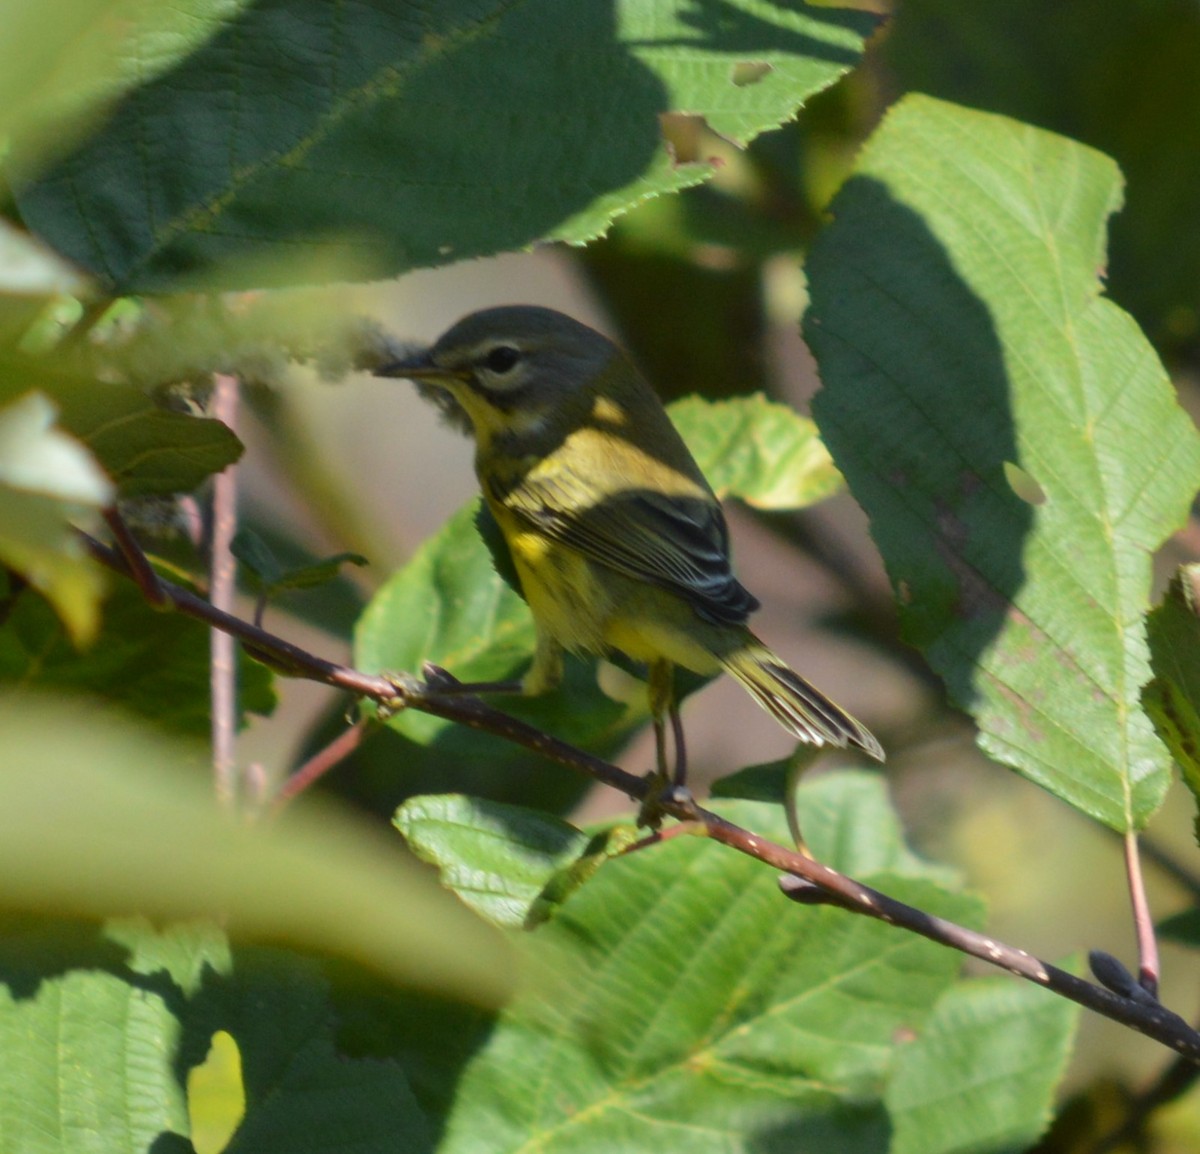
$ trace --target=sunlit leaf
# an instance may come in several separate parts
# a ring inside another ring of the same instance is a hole
[[[733,496],[762,509],[793,509],[810,505],[837,492],[844,484],[819,437],[815,424],[788,407],[756,395],[713,402],[695,396],[673,403],[668,410],[704,473],[719,497]]]
[[[1029,1148],[1050,1123],[1055,1089],[1065,1070],[1079,1015],[1079,1007],[1033,985],[997,978],[962,983],[945,993],[923,1031],[902,1052],[885,1096],[895,1129],[889,1154],[960,1154],[965,1151],[1002,1153]]]
[[[99,624],[99,601],[104,585],[100,570],[86,554],[73,528],[78,521],[90,519],[113,499],[113,486],[85,447],[56,426],[56,407],[40,392],[30,392],[0,409],[0,559],[49,599],[76,643],[92,641]]]
[[[1132,320],[1101,295],[1105,221],[1121,199],[1118,173],[1107,158],[1072,142],[1012,121],[914,96],[893,107],[832,206],[834,221],[808,261],[812,304],[805,326],[825,384],[813,412],[835,459],[865,509],[900,600],[905,633],[944,677],[955,701],[976,717],[985,751],[1117,830],[1141,825],[1159,804],[1169,780],[1169,759],[1140,706],[1140,689],[1150,675],[1143,620],[1148,604],[1151,553],[1183,518],[1200,479],[1200,443],[1158,360]],[[1019,465],[1046,499],[1032,504],[1008,481],[1007,464]]]

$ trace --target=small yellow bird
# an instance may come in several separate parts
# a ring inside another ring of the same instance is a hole
[[[674,782],[683,783],[686,758],[674,691],[675,665],[705,676],[727,670],[791,734],[812,745],[855,746],[882,762],[884,750],[868,730],[775,656],[745,625],[759,602],[733,577],[727,527],[719,503],[658,398],[623,351],[598,332],[557,311],[527,305],[480,310],[459,321],[426,351],[380,367],[375,375],[413,379],[476,441],[475,466],[484,497],[509,549],[538,633],[535,661],[521,682],[462,686],[463,690],[543,693],[561,681],[563,650],[598,656],[618,651],[648,667],[650,704],[658,742],[659,772],[666,779],[665,720],[671,721],[675,746]]]

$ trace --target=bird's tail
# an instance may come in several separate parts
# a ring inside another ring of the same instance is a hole
[[[839,747],[855,746],[881,762],[885,757],[881,744],[867,728],[792,670],[755,638],[719,658],[726,670],[739,681],[762,707],[775,717],[780,724],[802,741],[818,746],[828,745]]]

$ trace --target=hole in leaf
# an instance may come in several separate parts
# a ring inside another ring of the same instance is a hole
[[[659,116],[662,134],[675,165],[695,163],[702,160],[701,151],[702,145],[707,133],[707,127],[703,117],[687,113],[669,112]]]
[[[1047,496],[1044,490],[1034,477],[1015,463],[1006,461],[1003,466],[1005,477],[1014,494],[1027,503],[1033,506],[1039,506],[1047,502]]]
[[[220,1154],[228,1145],[245,1114],[245,1098],[240,1051],[234,1037],[221,1029],[213,1034],[210,1049],[203,1063],[189,1070],[187,1077],[187,1104],[192,1142],[197,1154]]]
[[[751,86],[758,83],[773,70],[773,66],[769,63],[761,61],[742,61],[734,65],[731,78],[733,85],[740,88]]]

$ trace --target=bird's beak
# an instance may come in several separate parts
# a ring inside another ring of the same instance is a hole
[[[465,380],[467,374],[436,365],[431,358],[429,349],[421,351],[382,365],[372,372],[377,377],[410,379],[416,381],[429,381],[435,383],[446,383]]]

